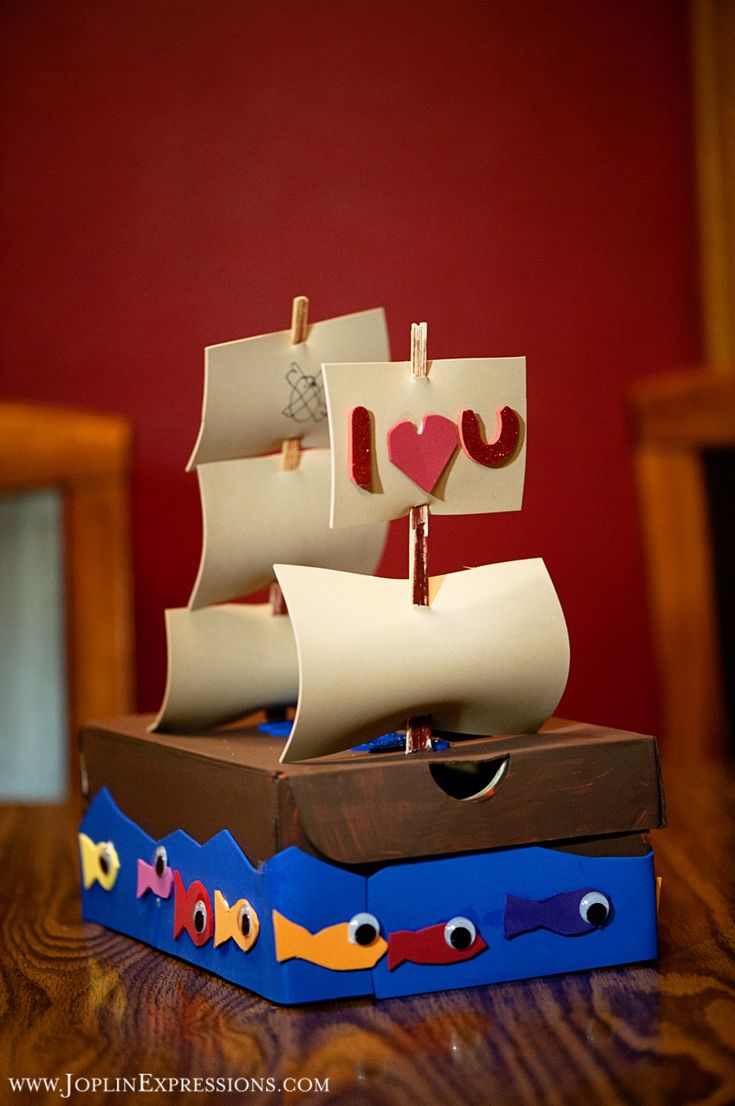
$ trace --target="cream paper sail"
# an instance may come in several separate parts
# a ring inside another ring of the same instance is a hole
[[[428,377],[413,381],[408,361],[379,364],[324,364],[324,375],[331,438],[332,480],[331,524],[336,528],[396,519],[407,513],[411,507],[428,504],[432,514],[462,514],[520,510],[522,500],[525,466],[525,432],[526,410],[525,357],[437,360],[428,362]],[[496,437],[496,412],[508,405],[521,417],[521,433],[515,455],[500,468],[489,468],[470,459],[459,446],[432,493],[425,492],[388,459],[387,430],[404,419],[419,427],[425,415],[440,414],[456,422],[464,409],[472,409],[482,418],[490,442]],[[360,487],[351,481],[349,465],[349,428],[351,412],[358,404],[368,409],[373,416],[375,482],[372,491]]]
[[[150,729],[180,732],[200,730],[238,718],[256,709],[293,703],[296,699],[298,684],[298,665],[291,623],[288,617],[272,617],[269,605],[228,604],[195,611],[179,609],[165,611],[169,657],[168,679],[163,705]]]
[[[191,610],[254,592],[274,580],[273,562],[280,561],[369,573],[376,570],[386,538],[387,524],[351,531],[329,528],[330,460],[327,450],[303,450],[297,470],[283,471],[280,455],[203,464],[197,468],[204,520],[204,534],[201,563],[189,606]]]
[[[327,446],[329,437],[321,370],[324,361],[384,361],[390,356],[384,310],[380,308],[318,322],[309,327],[306,342],[291,345],[289,330],[214,345],[205,349],[205,381],[201,427],[188,469],[203,463],[256,455],[280,450],[283,439],[300,438],[303,447]]]
[[[403,725],[409,716],[430,715],[434,729],[482,735],[536,732],[556,708],[565,686],[569,667],[569,642],[562,608],[542,559],[532,559],[472,568],[431,580],[431,607],[413,607],[408,582],[288,565],[274,566],[292,617],[298,653],[299,699],[294,727],[281,759],[286,764],[343,750]]]

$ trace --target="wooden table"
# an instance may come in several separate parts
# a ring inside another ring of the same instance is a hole
[[[80,920],[74,817],[70,807],[0,807],[0,866],[3,907],[0,911],[0,1103],[42,1102],[185,1103],[308,1103],[424,1106],[461,1104],[592,1106],[609,1103],[728,1105],[735,1100],[735,776],[714,764],[693,775],[666,773],[670,827],[655,835],[658,871],[663,877],[660,922],[660,963],[374,1003],[365,999],[303,1008],[280,1008],[132,941]],[[113,1092],[117,1077],[143,1074],[167,1078],[241,1079],[236,1089],[208,1095],[174,1086],[167,1093]],[[7,1076],[61,1076],[58,1091],[11,1093]],[[259,1091],[257,1080],[305,1079],[299,1092]],[[108,1092],[83,1092],[93,1076],[108,1077]],[[66,1100],[66,1072],[83,1080]],[[322,1092],[307,1080],[329,1079],[329,1093]]]

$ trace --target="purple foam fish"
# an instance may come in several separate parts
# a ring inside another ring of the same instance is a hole
[[[610,919],[612,903],[609,897],[598,890],[584,888],[561,893],[541,901],[530,900],[512,895],[506,895],[504,933],[507,940],[539,928],[564,936],[579,936],[600,928]]]

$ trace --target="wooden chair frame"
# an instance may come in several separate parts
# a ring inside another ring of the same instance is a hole
[[[73,752],[80,723],[91,717],[109,716],[133,709],[132,580],[129,541],[128,483],[130,474],[132,433],[129,423],[123,418],[20,403],[1,403],[0,408],[0,494],[15,494],[43,488],[57,488],[63,495],[68,724]],[[74,751],[69,759],[72,794],[79,791],[78,759]]]
[[[659,664],[667,757],[680,762],[724,753],[726,730],[711,536],[703,455],[708,448],[735,448],[735,378],[690,372],[639,382],[632,395],[636,460],[646,549],[654,645]]]

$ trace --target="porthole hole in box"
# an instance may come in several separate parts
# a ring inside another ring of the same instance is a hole
[[[506,756],[480,761],[437,761],[429,766],[434,783],[443,791],[452,798],[465,801],[473,801],[490,798],[497,790],[507,775],[510,757]]]

